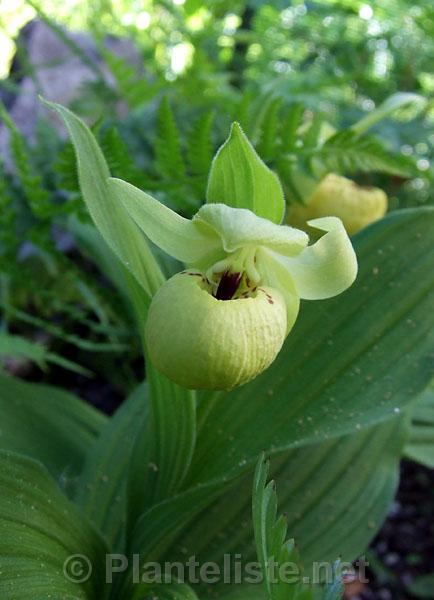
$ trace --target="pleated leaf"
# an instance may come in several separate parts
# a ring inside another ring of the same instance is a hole
[[[434,382],[432,382],[417,401],[412,411],[412,423],[409,440],[405,448],[405,456],[422,464],[430,468],[434,468]]]
[[[220,480],[203,486],[198,486],[193,489],[187,490],[155,505],[144,513],[138,521],[134,530],[130,548],[132,552],[140,555],[141,564],[161,559],[173,540],[179,532],[191,519],[220,495],[227,487]],[[123,578],[118,595],[119,600],[129,600],[136,589],[133,572],[131,567]]]
[[[158,584],[160,585],[145,584],[138,586],[130,600],[198,600],[197,596],[190,586],[185,583],[174,582]]]
[[[126,485],[129,467],[136,437],[146,419],[148,412],[148,396],[146,386],[140,385],[125,401],[103,429],[97,441],[88,453],[76,487],[75,501],[92,522],[101,530],[112,548],[123,550],[125,539],[125,529],[127,522],[127,502]]]
[[[105,581],[105,555],[107,551],[101,537],[81,516],[77,510],[62,494],[41,464],[18,454],[0,451],[0,597],[4,600],[33,600],[45,598],[68,600],[102,600],[106,598]],[[72,581],[75,572],[82,583]],[[91,570],[89,578],[86,571],[90,564]]]
[[[222,592],[222,594],[217,597],[223,600],[266,600],[267,597],[265,589],[261,586],[257,585],[250,585],[246,586],[238,586],[230,588],[230,591],[226,591]]]
[[[68,492],[73,485],[76,477],[83,465],[87,453],[95,442],[98,435],[107,422],[107,418],[89,405],[66,391],[50,386],[26,383],[0,374],[0,410],[1,418],[0,449],[13,451],[31,456],[43,463],[50,472]]]
[[[148,362],[148,379],[150,388],[151,402],[150,427],[148,431],[151,467],[145,465],[148,472],[145,485],[142,511],[156,503],[172,496],[178,492],[190,467],[196,440],[196,395],[194,391],[179,387],[153,368]]]

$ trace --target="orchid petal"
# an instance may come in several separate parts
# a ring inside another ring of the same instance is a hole
[[[297,291],[301,298],[310,300],[323,299],[337,295],[347,289],[354,281],[357,275],[357,259],[350,240],[340,219],[336,217],[325,217],[308,221],[309,226],[327,232],[316,243],[304,249],[298,256],[288,258],[282,257],[281,261],[285,264],[294,281]]]
[[[223,204],[207,204],[202,206],[193,218],[193,223],[204,223],[211,227],[221,238],[224,250],[229,253],[247,245],[259,246],[264,245],[275,250],[285,256],[294,256],[300,253],[307,245],[309,238],[305,232],[285,225],[277,225],[266,219],[259,217],[249,210],[240,208],[233,208]]]
[[[287,312],[287,328],[286,335],[290,332],[297,318],[299,310],[300,300],[291,275],[284,265],[279,259],[279,255],[272,251],[264,247],[259,247],[256,253],[256,266],[261,275],[262,282],[268,287],[278,289],[282,295],[285,301]]]
[[[168,254],[185,263],[192,264],[207,261],[208,256],[220,255],[221,242],[218,236],[210,227],[200,226],[181,216],[148,194],[132,185],[120,179],[110,178],[108,182],[109,187],[114,191],[131,218],[149,239]]]

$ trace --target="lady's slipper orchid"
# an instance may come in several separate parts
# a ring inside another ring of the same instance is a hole
[[[214,157],[208,180],[207,202],[191,220],[185,219],[146,193],[122,180],[111,178],[108,166],[94,137],[85,124],[66,108],[47,102],[64,118],[76,149],[80,187],[92,217],[102,236],[143,289],[147,298],[153,296],[148,315],[145,336],[149,356],[157,368],[174,381],[188,388],[230,389],[255,377],[273,361],[298,316],[300,298],[319,299],[335,296],[351,285],[357,275],[357,259],[341,220],[332,216],[309,221],[310,226],[326,233],[314,244],[308,247],[308,235],[304,232],[283,224],[285,202],[279,178],[262,161],[238,124],[233,122],[229,137]],[[139,229],[160,248],[186,265],[188,269],[165,282],[147,243],[142,239]]]
[[[300,228],[305,229],[309,220],[333,214],[341,219],[348,234],[352,235],[373,222],[383,217],[387,211],[388,201],[386,193],[381,188],[359,186],[354,181],[331,172],[322,180],[307,199],[305,204],[293,203],[289,208],[287,219],[288,223]]]
[[[271,364],[296,320],[301,299],[323,299],[339,294],[351,285],[357,275],[357,259],[341,220],[333,216],[309,221],[310,226],[326,233],[314,244],[309,246],[307,233],[286,225],[278,225],[243,208],[233,208],[224,204],[207,204],[201,207],[192,220],[185,219],[142,191],[121,180],[111,179],[110,184],[133,220],[152,242],[187,266],[188,270],[176,275],[163,284],[152,300],[145,333],[149,354],[156,368],[181,385],[197,389],[230,389],[252,379]]]

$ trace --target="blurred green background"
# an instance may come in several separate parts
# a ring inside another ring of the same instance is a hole
[[[117,80],[115,85],[107,86],[99,77],[99,67],[95,68],[96,79],[76,92],[75,110],[96,118],[120,100],[126,101],[129,110],[136,113],[166,92],[174,101],[182,123],[188,125],[192,117],[207,109],[215,109],[222,134],[232,118],[242,121],[248,94],[264,103],[270,95],[279,96],[284,104],[302,103],[304,108],[320,114],[337,127],[346,126],[372,110],[393,93],[399,91],[418,92],[431,99],[434,89],[434,5],[429,1],[386,0],[370,4],[353,0],[311,2],[215,1],[179,0],[158,2],[129,0],[78,0],[33,2],[2,0],[0,16],[0,76],[6,77],[17,48],[15,39],[21,27],[35,16],[74,30],[89,32],[101,49],[108,35],[131,39],[139,52],[142,70],[122,64],[122,60],[106,51],[104,57]],[[413,105],[377,127],[377,133],[396,149],[416,158],[420,174],[399,190],[401,202],[425,202],[429,197],[433,174],[430,165],[434,140],[433,111],[431,102],[421,114]],[[3,80],[2,87],[13,91],[13,84],[33,67],[17,44],[21,57],[19,69]],[[396,186],[389,189],[395,196]]]

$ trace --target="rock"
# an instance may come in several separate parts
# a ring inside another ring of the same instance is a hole
[[[3,96],[11,116],[19,129],[30,141],[34,139],[36,124],[41,115],[48,117],[60,134],[65,136],[65,129],[58,118],[44,108],[38,98],[39,95],[56,102],[67,105],[79,97],[82,86],[89,82],[96,81],[100,75],[110,87],[114,84],[113,77],[103,60],[92,37],[86,33],[72,32],[62,29],[64,33],[97,68],[93,69],[65,43],[61,36],[41,20],[34,20],[27,24],[21,32],[18,41],[20,50],[13,62],[11,72],[25,71],[25,75],[18,81],[19,91],[13,96],[9,93]],[[108,50],[136,66],[139,72],[141,63],[139,51],[130,40],[107,36],[105,46]],[[4,157],[8,165],[8,132],[4,125],[0,125],[0,156]],[[19,58],[23,52],[26,58],[24,62]]]

